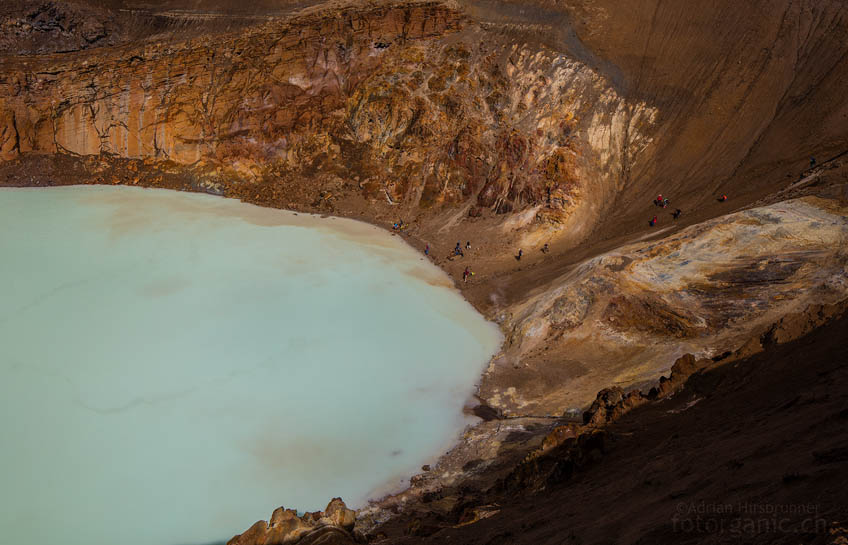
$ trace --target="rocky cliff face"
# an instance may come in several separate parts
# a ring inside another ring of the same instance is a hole
[[[116,35],[120,30],[120,24],[109,10],[99,10],[89,6],[66,3],[34,2],[18,0],[9,0],[0,19],[0,27],[3,31],[3,35],[0,39],[0,54],[36,54],[78,50],[105,45],[114,45]]]
[[[37,59],[6,58],[0,79],[0,157],[7,160],[31,153],[110,156],[168,162],[200,172],[210,185],[236,180],[244,193],[254,183],[282,191],[286,185],[313,183],[321,177],[356,181],[363,196],[423,210],[446,203],[465,205],[472,217],[487,209],[499,214],[530,210],[532,222],[562,224],[583,201],[594,206],[615,193],[624,166],[637,162],[647,143],[656,111],[645,103],[624,100],[605,79],[584,65],[557,52],[514,43],[474,23],[457,10],[439,3],[411,3],[368,9],[344,8],[266,22],[240,31],[191,39]]]

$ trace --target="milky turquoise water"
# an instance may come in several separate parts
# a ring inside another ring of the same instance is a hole
[[[359,506],[371,495],[401,485],[404,478],[445,450],[465,424],[460,408],[500,341],[500,334],[451,289],[447,278],[397,237],[363,223],[264,209],[212,196],[120,187],[75,187],[0,190],[0,533],[9,544],[180,545],[225,541],[281,505],[306,510],[322,509],[333,495]]]

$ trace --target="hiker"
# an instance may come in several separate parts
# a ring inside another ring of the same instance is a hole
[[[662,208],[666,208],[669,204],[670,202],[668,198],[666,198],[661,201]]]
[[[461,247],[461,243],[458,241],[456,244],[454,251],[454,254],[459,256],[463,256],[463,252]]]
[[[655,226],[656,225],[658,220],[656,214],[650,221],[649,223],[651,227]]]
[[[399,219],[397,223],[393,224],[393,229],[396,230],[402,229],[404,223],[402,219]]]
[[[724,194],[718,199],[720,203],[721,202],[724,202],[728,200],[728,198],[726,194]]]
[[[523,256],[523,250],[521,249],[519,249],[517,254],[516,259],[520,261],[522,256]]]
[[[472,272],[471,272],[469,267],[466,267],[463,273],[463,282],[467,282],[467,278],[473,274]]]
[[[547,253],[549,250],[549,244],[547,243],[545,243],[542,248],[541,250],[543,253]]]
[[[654,202],[655,206],[661,206],[663,202],[663,198],[662,194],[659,194],[655,200]]]
[[[810,167],[811,169],[815,167],[816,163],[816,159],[812,156],[810,156]]]
[[[681,208],[680,210],[679,208],[675,210],[672,215],[673,215],[673,219],[677,220],[680,216],[682,213]]]
[[[467,241],[465,247],[465,249],[469,249],[471,248],[471,244],[470,241]]]
[[[429,244],[426,244],[425,247],[424,252],[425,256],[429,256],[429,253],[430,249]]]

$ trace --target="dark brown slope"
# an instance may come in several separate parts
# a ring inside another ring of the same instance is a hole
[[[543,544],[646,543],[835,543],[838,536],[848,536],[848,351],[848,318],[843,317],[795,342],[771,347],[759,355],[691,377],[684,389],[672,398],[633,411],[611,426],[600,460],[564,483],[551,479],[542,493],[526,495],[517,490],[476,499],[489,510],[498,510],[495,515],[465,526],[447,527],[459,521],[413,513],[383,529],[390,537],[385,543]],[[428,536],[402,535],[412,527]],[[751,528],[751,523],[760,525],[759,532]],[[776,515],[761,510],[779,510]]]

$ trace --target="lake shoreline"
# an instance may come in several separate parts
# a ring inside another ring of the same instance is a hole
[[[315,224],[315,226],[323,225],[328,227],[333,230],[347,233],[348,240],[340,240],[336,246],[326,246],[320,243],[319,247],[325,248],[326,259],[335,260],[339,251],[350,246],[352,241],[357,241],[365,237],[372,237],[379,238],[381,242],[372,248],[374,250],[368,250],[369,254],[374,252],[375,257],[371,259],[383,264],[387,269],[383,272],[390,278],[397,277],[398,274],[403,275],[409,274],[410,280],[414,280],[419,287],[414,291],[420,291],[420,289],[442,290],[449,286],[441,279],[443,272],[435,268],[432,269],[434,274],[424,271],[425,273],[411,274],[415,270],[421,269],[420,262],[420,256],[406,244],[401,244],[400,240],[390,238],[385,236],[385,232],[381,231],[372,231],[373,227],[363,222],[351,223],[350,226],[361,225],[361,229],[358,228],[351,231],[346,226],[335,224],[329,224],[323,219],[316,216],[307,219]],[[99,191],[91,193],[74,191],[73,195],[73,199],[74,206],[60,206],[59,210],[72,214],[76,217],[81,217],[85,219],[90,219],[98,225],[104,220],[94,215],[85,212],[85,208],[81,205],[95,203],[101,205],[107,205],[113,207],[114,211],[108,213],[108,223],[106,223],[96,232],[113,244],[122,240],[129,235],[142,235],[149,230],[148,225],[157,227],[152,231],[159,232],[159,236],[170,237],[172,229],[167,222],[157,221],[148,224],[149,220],[156,216],[149,216],[144,211],[146,209],[135,200],[126,197],[120,192],[116,192],[108,191],[108,187],[103,187],[104,191]],[[458,383],[463,381],[455,382],[454,379],[446,378],[446,374],[438,373],[439,381],[449,381],[425,396],[421,396],[421,402],[426,402],[432,404],[432,396],[440,397],[449,396],[453,399],[448,403],[436,403],[441,407],[455,407],[456,411],[451,410],[451,414],[455,414],[457,422],[461,422],[464,418],[460,409],[462,405],[467,398],[466,394],[456,396],[452,388]],[[497,335],[496,344],[491,347],[493,352],[497,351],[502,340],[500,333],[495,333],[498,329],[493,324],[485,322],[482,317],[478,313],[474,319],[479,320],[481,324],[485,324],[486,332],[465,332],[465,329],[461,328],[459,323],[449,326],[446,322],[444,326],[453,331],[452,336],[464,339],[473,343],[482,342],[484,337],[488,338],[491,329],[491,335]],[[46,209],[32,214],[29,220],[31,224],[28,228],[26,222],[19,222],[12,216],[7,216],[7,221],[11,222],[6,232],[12,232],[16,225],[30,233],[37,233],[37,229],[32,229],[32,225],[40,225],[46,224],[45,229],[52,229],[51,224],[62,221],[63,216],[52,213],[50,209]],[[448,313],[442,317],[443,321],[446,316],[451,316],[460,311],[471,313],[472,312],[477,313],[464,299],[455,297],[456,292],[453,288],[449,291],[443,291],[441,297],[450,297],[452,301],[456,301],[450,306],[443,306],[435,305],[435,301],[431,301],[422,306],[416,305],[419,310],[414,315],[420,314],[420,311],[433,305],[441,313]],[[241,203],[227,199],[221,200],[209,198],[208,200],[204,198],[195,202],[200,204],[190,206],[191,213],[199,213],[193,209],[206,210],[218,210],[222,207],[213,204],[217,202],[224,203],[231,203],[222,208],[225,209],[236,207],[241,207]],[[474,365],[473,368],[469,368],[466,374],[470,373],[473,377],[469,375],[468,387],[473,390],[476,379],[479,375],[480,370],[485,368],[486,362],[481,360]],[[442,346],[441,350],[449,350],[449,354],[455,355],[455,357],[465,359],[466,357],[465,352],[456,350],[449,349],[453,340],[446,344],[448,338],[441,334],[442,343],[432,345],[432,347]],[[250,221],[239,223],[246,229],[255,229],[254,225],[263,227],[267,225],[267,218],[263,218],[261,216],[248,218]],[[352,305],[357,308],[366,309],[370,308],[368,290],[354,290],[367,299],[364,304],[355,303],[346,301],[344,305]],[[221,233],[214,231],[207,233],[207,238],[218,245],[225,245],[229,244],[226,238],[219,238]],[[150,194],[146,194],[139,193],[140,196],[144,195],[142,203],[149,201],[154,202],[161,201],[165,193],[151,192]],[[158,283],[156,289],[156,297],[167,296],[174,292],[172,288],[164,284]],[[109,400],[92,404],[91,407],[111,411],[111,405],[115,403]],[[442,366],[449,365],[454,359],[450,357],[434,357],[429,360],[434,363],[438,361],[443,361]],[[388,253],[389,247],[394,247],[393,252],[400,251],[405,254],[403,263]],[[229,215],[234,219],[241,217],[241,214],[232,215],[231,213],[225,210],[223,215],[219,212],[215,212],[216,217],[229,220]],[[29,191],[18,193],[18,196],[26,196],[31,197],[39,194],[32,185],[26,189],[32,189],[32,192]],[[435,419],[426,416],[427,412],[423,412],[418,418],[422,418],[426,421],[430,421],[435,422],[444,420],[445,416]],[[401,347],[401,351],[405,351],[413,338],[421,334],[427,334],[416,331],[408,342],[404,341]],[[436,372],[431,369],[432,364],[428,365],[420,364],[416,364],[416,368],[428,371],[431,375]],[[398,312],[381,312],[380,314],[384,320],[391,320],[391,316],[396,316]],[[10,239],[6,242],[15,242],[24,249],[28,243],[23,239]],[[412,454],[423,451],[413,446],[414,442],[409,443],[410,448],[404,456]],[[135,259],[143,258],[143,253],[137,257],[130,246],[126,248],[122,248],[122,252],[133,252],[130,255]],[[408,403],[403,403],[410,406],[410,410],[415,410],[418,402],[406,397]],[[308,218],[301,214],[293,223],[299,225]],[[215,251],[202,251],[198,255],[203,256],[216,255]],[[216,267],[210,267],[202,266],[203,270],[207,270],[211,272],[215,278]],[[48,249],[43,247],[41,242],[42,250],[39,254],[43,254],[49,257],[51,255]],[[274,245],[258,241],[254,244],[265,244],[261,247],[267,249]],[[413,328],[417,323],[417,317],[416,320],[404,326],[407,329]],[[89,287],[96,291],[100,291],[100,286],[98,282]],[[290,248],[291,242],[289,241],[284,245],[288,252],[297,251]],[[156,274],[152,274],[145,282],[152,281],[156,283]],[[55,274],[66,274],[65,267],[61,267]],[[26,214],[28,209],[25,205],[19,208],[21,213]],[[64,245],[67,251],[73,252],[74,245]],[[33,270],[46,270],[50,267],[42,267],[32,266]],[[389,488],[384,488],[384,490],[391,491],[395,491],[401,488],[396,486]],[[388,346],[383,342],[381,345],[383,352],[387,353]],[[317,271],[326,270],[330,270],[326,267],[316,265]],[[452,317],[453,320],[459,319],[470,322],[470,315],[466,318],[462,318]],[[310,232],[321,233],[324,229],[320,228],[318,229],[311,229]],[[186,289],[184,283],[180,283],[176,288],[182,290]],[[72,189],[92,184],[79,184],[76,186],[67,188]],[[169,214],[159,216],[166,217],[171,221],[175,219]],[[347,251],[357,253],[356,247],[350,247]],[[390,287],[394,282],[380,283],[386,287]],[[169,394],[162,397],[163,401],[169,399],[173,396]],[[402,357],[398,354],[390,360],[396,361]],[[420,388],[427,388],[427,383],[422,383],[417,387]],[[192,320],[183,319],[180,323],[192,323]],[[56,256],[56,263],[62,263],[60,256]],[[151,296],[145,290],[141,295],[145,297]],[[136,308],[131,304],[126,304],[124,308]],[[124,325],[123,327],[134,331],[136,328]],[[129,409],[138,404],[131,404],[123,408]],[[453,444],[452,438],[442,445]],[[271,450],[268,455],[275,459],[279,460],[280,456],[271,456]],[[259,311],[260,316],[267,318],[266,313]],[[267,236],[272,236],[275,231],[267,231]],[[83,246],[91,251],[91,243]],[[292,259],[285,259],[282,263],[291,263]],[[47,240],[49,239],[39,235],[38,240]],[[291,499],[287,502],[297,504],[297,500]],[[129,283],[127,287],[121,287],[125,290],[134,285]],[[46,217],[49,221],[45,222],[38,219]],[[419,351],[421,357],[428,352],[424,351]],[[401,473],[408,474],[410,470],[407,468]],[[168,259],[162,262],[167,266],[170,262]],[[124,401],[116,401],[122,408]],[[8,204],[15,207],[14,201],[9,201]],[[289,266],[303,267],[296,263]],[[415,374],[411,374],[409,380],[413,380]],[[312,272],[306,271],[309,276],[313,277]],[[155,331],[149,332],[158,338]],[[247,241],[251,238],[243,238],[239,240]],[[373,311],[369,309],[369,313],[377,311],[377,306]],[[372,275],[365,274],[365,277],[372,278]],[[287,220],[280,224],[281,225],[287,225]],[[407,374],[400,369],[396,372]],[[334,465],[329,458],[326,462]],[[59,202],[64,202],[64,197],[59,199]],[[297,308],[306,308],[301,305],[297,305]],[[392,404],[384,405],[380,407],[393,406]],[[390,411],[385,414],[392,414],[396,411]],[[288,217],[297,216],[296,212]],[[137,191],[141,192],[143,188],[137,188]],[[235,233],[231,236],[243,236]],[[25,323],[20,327],[29,327]],[[360,395],[353,391],[351,395]],[[456,430],[462,430],[461,424]],[[391,452],[391,457],[395,456],[395,452]],[[73,283],[73,276],[68,277]],[[469,334],[473,335],[473,339],[468,337]],[[96,384],[90,386],[96,389]],[[422,440],[427,436],[422,434]],[[236,260],[236,262],[243,262],[243,260]],[[373,282],[380,282],[377,280],[370,280]],[[22,303],[26,304],[26,301],[22,299]],[[27,298],[26,294],[20,297]],[[132,189],[123,187],[119,189]],[[392,336],[387,331],[386,335]],[[166,200],[172,200],[169,196]],[[126,281],[122,277],[122,283]],[[401,325],[404,322],[396,322]],[[350,384],[346,380],[344,384]],[[397,410],[401,406],[395,406]],[[381,410],[385,413],[385,407]],[[365,419],[370,422],[371,418]],[[333,227],[329,227],[331,225],[338,225]],[[349,468],[351,472],[355,469]],[[133,292],[134,288],[128,291]],[[404,440],[403,444],[408,445]],[[329,495],[335,492],[328,492]],[[391,243],[386,246],[386,242]],[[121,268],[126,267],[121,264]],[[220,285],[220,281],[215,282]],[[383,332],[383,327],[379,329]],[[361,367],[355,365],[354,368]],[[451,417],[446,420],[452,420]],[[276,300],[273,296],[271,299]],[[262,232],[266,232],[263,228]],[[385,249],[381,247],[385,245]],[[278,225],[274,224],[271,227]],[[25,266],[25,263],[20,266]],[[247,219],[243,217],[240,219]],[[397,288],[391,288],[393,290]]]

